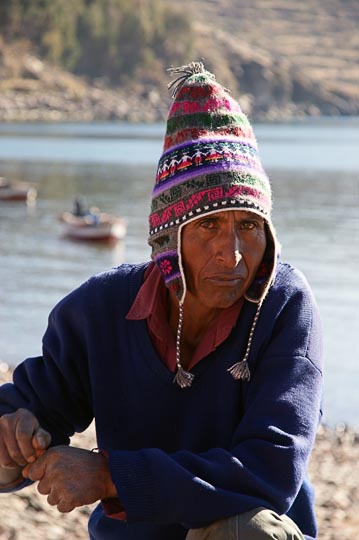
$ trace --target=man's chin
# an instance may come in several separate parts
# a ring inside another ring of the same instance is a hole
[[[226,309],[233,306],[243,295],[242,293],[238,293],[236,292],[224,294],[222,291],[221,294],[215,293],[215,295],[213,292],[201,298],[201,302],[209,308],[218,309]]]

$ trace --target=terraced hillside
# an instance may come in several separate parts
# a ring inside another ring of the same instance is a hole
[[[199,36],[198,49],[203,52],[203,56],[215,64],[217,74],[220,69],[231,85],[235,83],[229,69],[239,81],[240,92],[249,93],[252,102],[256,102],[255,109],[270,112],[275,115],[280,115],[280,107],[284,107],[283,114],[294,108],[299,112],[335,114],[336,110],[340,113],[358,113],[359,93],[359,4],[356,0],[192,0],[183,2],[191,7]]]
[[[190,44],[195,56],[187,61],[204,58],[206,67],[216,73],[217,80],[228,86],[252,119],[284,119],[307,115],[359,115],[359,0],[182,0],[177,7],[186,12],[195,32],[182,38],[191,40],[195,34],[195,42]],[[126,86],[110,87],[100,73],[96,79],[68,73],[38,57],[36,51],[25,40],[14,44],[2,42],[0,37],[0,120],[13,121],[64,120],[106,120],[155,121],[165,119],[169,103],[165,89],[168,79],[166,72],[167,62],[157,54],[152,78],[130,78]]]

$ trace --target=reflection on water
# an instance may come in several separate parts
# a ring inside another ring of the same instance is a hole
[[[94,273],[123,262],[137,262],[147,260],[150,252],[147,242],[147,219],[156,159],[151,158],[149,164],[131,157],[133,161],[93,163],[79,161],[73,162],[44,161],[10,160],[1,159],[1,137],[0,133],[0,174],[35,183],[38,190],[37,206],[31,208],[15,203],[0,203],[0,359],[15,365],[25,356],[40,354],[40,343],[50,308],[69,291]],[[346,421],[356,425],[359,408],[359,395],[356,389],[359,371],[356,337],[359,327],[358,310],[359,290],[357,282],[357,271],[359,260],[359,197],[358,176],[359,166],[353,158],[350,168],[306,167],[290,166],[280,153],[282,146],[276,146],[278,154],[265,162],[272,181],[274,196],[274,220],[282,246],[282,257],[302,269],[312,286],[322,314],[325,335],[326,375],[325,409],[328,422]],[[98,206],[105,211],[124,216],[128,222],[128,234],[124,241],[111,246],[89,245],[70,241],[61,237],[61,224],[57,218],[60,213],[72,207],[72,200],[75,194],[86,195],[89,204]],[[283,137],[284,130],[297,129],[282,125],[282,132],[272,126],[272,141],[269,128],[263,126],[262,155],[266,155],[273,139]],[[294,131],[292,152],[303,155],[303,146],[296,139]],[[323,151],[323,145],[311,143],[317,156]],[[145,138],[157,137],[157,128],[151,128]],[[137,140],[137,152],[140,156],[144,145]],[[328,155],[324,152],[320,159],[327,161]],[[281,157],[284,165],[278,166]],[[153,144],[161,144],[154,139]]]
[[[324,330],[324,347],[326,367],[324,408],[328,422],[345,421],[358,425],[359,395],[356,388],[359,378],[359,359],[357,341],[359,322],[358,308],[359,302],[359,290],[357,282],[357,270],[359,263],[359,191],[358,174],[351,173],[341,174],[334,173],[319,177],[315,173],[303,175],[281,171],[277,171],[273,182],[276,198],[275,221],[283,247],[283,256],[303,271],[311,284],[320,308]]]
[[[154,177],[154,167],[139,168],[124,166],[25,163],[3,162],[1,168],[2,174],[28,181],[36,181],[38,200],[36,206],[29,208],[20,203],[0,203],[0,252],[1,256],[0,275],[0,359],[15,365],[26,355],[36,355],[40,353],[41,339],[46,324],[48,312],[61,297],[94,273],[123,262],[135,262],[148,260],[149,248],[147,244],[147,218],[152,178]],[[128,233],[124,242],[109,245],[78,243],[62,237],[62,226],[57,217],[64,211],[72,209],[72,200],[75,194],[82,194],[86,196],[90,205],[97,205],[104,211],[124,216],[128,222]]]

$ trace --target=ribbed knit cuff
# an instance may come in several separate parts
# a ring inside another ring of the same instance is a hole
[[[120,501],[125,509],[128,523],[137,522],[153,521],[154,517],[154,485],[153,478],[146,459],[141,451],[109,451],[109,463],[112,480],[116,486]]]
[[[102,498],[101,503],[106,516],[123,521],[125,521],[127,517],[125,510],[118,497],[113,498],[109,498],[103,499]],[[93,448],[91,452],[97,451],[100,453],[109,461],[109,452],[106,450],[97,448]]]

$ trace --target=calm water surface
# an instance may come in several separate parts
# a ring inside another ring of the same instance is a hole
[[[42,125],[0,124],[0,175],[33,182],[39,191],[36,207],[29,208],[21,203],[0,203],[0,359],[14,366],[27,356],[40,354],[42,337],[50,308],[69,291],[94,273],[123,262],[147,261],[150,252],[147,243],[147,219],[151,189],[164,131],[164,125],[97,124],[66,124]],[[302,269],[311,284],[321,310],[324,329],[326,366],[325,391],[325,419],[330,425],[342,421],[359,426],[359,358],[357,340],[359,328],[358,308],[359,291],[357,274],[359,255],[359,119],[327,119],[279,124],[264,124],[255,126],[263,163],[272,180],[274,195],[274,220],[282,246],[282,258]],[[112,213],[123,215],[128,220],[128,233],[124,242],[109,246],[90,245],[72,242],[62,237],[61,224],[56,217],[64,210],[70,209],[75,194],[85,195],[90,203]]]

